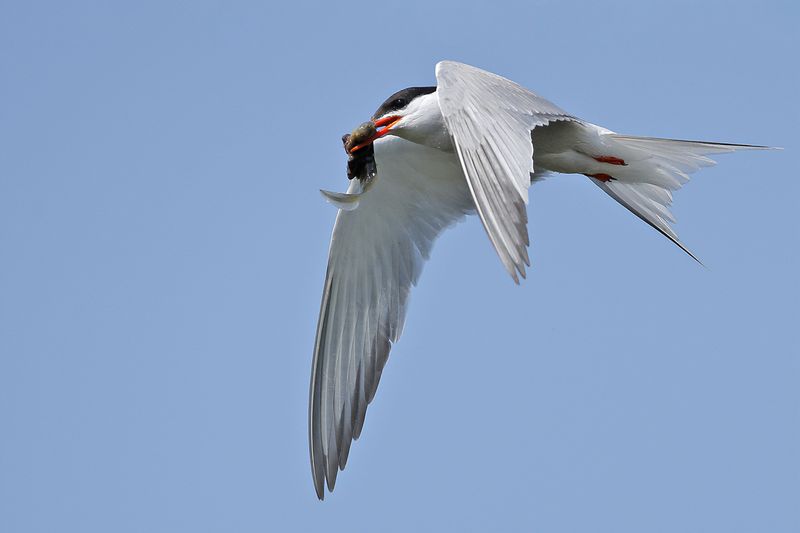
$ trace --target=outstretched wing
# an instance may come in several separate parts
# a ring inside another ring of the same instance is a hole
[[[318,498],[323,499],[325,480],[329,490],[333,490],[338,470],[344,469],[352,440],[359,438],[368,404],[372,401],[392,344],[401,335],[410,288],[417,282],[424,261],[428,258],[434,241],[440,232],[474,209],[459,167],[451,155],[397,138],[385,138],[375,143],[377,175],[371,188],[361,196],[355,210],[338,212],[333,232],[315,345],[310,390],[309,421],[309,441],[313,477]]]
[[[466,65],[449,61],[442,61],[436,65],[437,93],[440,107],[454,143],[481,220],[502,262],[515,281],[519,283],[518,274],[525,277],[525,266],[530,264],[527,252],[528,238],[526,205],[533,166],[533,147],[530,133],[534,128],[556,120],[577,120],[550,102],[515,83],[497,75]]]

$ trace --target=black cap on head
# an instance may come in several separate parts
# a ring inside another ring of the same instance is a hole
[[[395,93],[385,100],[371,118],[374,120],[388,113],[405,108],[410,102],[419,96],[435,92],[437,88],[434,85],[429,87],[412,87],[401,90]]]

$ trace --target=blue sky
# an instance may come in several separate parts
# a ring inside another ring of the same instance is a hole
[[[799,12],[796,2],[575,3],[548,1],[486,5],[406,2],[387,3],[145,2],[4,2],[0,28],[0,530],[9,532],[394,531],[792,532],[800,530],[800,371],[797,198]],[[404,337],[394,350],[364,429],[333,495],[318,503],[312,488],[306,441],[306,410],[311,353],[334,210],[316,191],[347,187],[340,135],[366,119],[386,96],[405,86],[432,84],[434,62],[447,58],[475,64],[524,84],[582,118],[623,133],[784,146],[783,152],[731,154],[697,175],[676,197],[677,231],[708,268],[703,268],[580,176],[555,177],[533,188],[529,210],[533,269],[521,287],[511,283],[475,218],[443,235],[413,295]]]

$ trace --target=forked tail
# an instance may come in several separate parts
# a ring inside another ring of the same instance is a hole
[[[672,191],[676,190],[689,181],[689,174],[703,167],[713,166],[716,162],[706,156],[740,150],[771,149],[764,146],[705,142],[630,136],[611,133],[601,135],[603,147],[609,155],[598,155],[593,158],[603,166],[603,172],[587,174],[597,185],[618,202],[669,239],[695,260],[700,262],[698,258],[682,244],[669,224],[676,222],[669,208],[672,201]]]

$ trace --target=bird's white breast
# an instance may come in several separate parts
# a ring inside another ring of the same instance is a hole
[[[444,151],[408,141],[402,138],[387,136],[374,143],[377,172],[376,184],[371,194],[378,196],[389,196],[397,202],[408,201],[412,198],[425,198],[425,202],[435,206],[439,202],[467,212],[474,211],[474,203],[457,156],[454,151]]]

